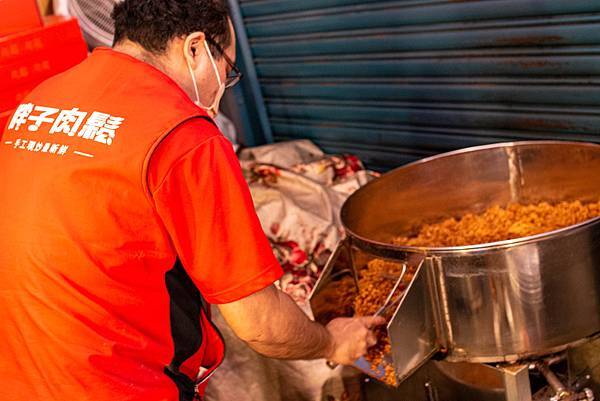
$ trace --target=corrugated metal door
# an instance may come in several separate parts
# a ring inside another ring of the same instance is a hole
[[[238,3],[273,137],[277,141],[309,137],[329,152],[351,152],[360,155],[372,168],[385,169],[433,154],[458,148],[500,141],[551,138],[600,142],[600,0],[490,0],[468,1],[414,0],[387,1],[328,0],[243,0]]]

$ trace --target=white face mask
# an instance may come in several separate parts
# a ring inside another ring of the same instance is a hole
[[[201,104],[199,96],[199,92],[194,73],[192,69],[191,65],[186,56],[187,65],[191,76],[195,92],[196,99],[195,104],[206,111],[210,116],[214,118],[218,114],[219,110],[219,105],[222,97],[225,91],[225,84],[221,80],[218,70],[217,66],[206,41],[204,41],[204,46],[211,61],[215,75],[219,84],[219,88],[216,94],[212,104],[208,107]]]

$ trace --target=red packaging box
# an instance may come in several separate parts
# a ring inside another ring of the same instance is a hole
[[[0,67],[0,82],[3,90],[15,88],[33,82],[38,82],[52,76],[64,71],[80,62],[85,58],[80,54],[71,46],[65,46],[55,51],[51,54],[44,52],[21,59],[11,64]]]
[[[17,105],[21,103],[25,96],[35,88],[41,81],[36,81],[28,84],[3,91],[0,95],[0,113],[9,110],[14,109]]]
[[[31,29],[42,26],[42,21],[37,2],[36,0],[0,0],[0,36],[8,35],[13,33]]]
[[[77,51],[81,53],[87,50],[83,37],[76,19],[56,16],[52,16],[44,18],[44,26],[34,29],[3,37],[0,37],[0,65],[5,65],[20,59],[20,58],[30,56],[40,52],[50,52],[71,43],[79,45]]]
[[[0,38],[0,88],[0,112],[16,107],[25,95],[41,82],[50,77],[66,70],[84,60],[87,56],[87,48],[76,20],[71,18],[57,17],[51,17],[47,19],[44,27]]]

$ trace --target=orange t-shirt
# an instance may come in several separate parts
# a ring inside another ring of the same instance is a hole
[[[206,378],[223,357],[222,344],[208,317],[207,303],[229,303],[270,285],[282,273],[254,212],[252,201],[231,145],[208,119],[167,76],[145,63],[104,48],[73,69],[42,84],[24,101],[31,116],[21,114],[20,123],[7,126],[0,141],[0,306],[3,321],[0,325],[0,399],[15,401],[36,400],[161,401],[192,400],[198,377]],[[53,133],[61,109],[72,112]],[[102,115],[118,116],[104,125],[96,122]],[[76,118],[94,111],[95,121]],[[154,111],[157,97],[167,103]]]
[[[251,196],[232,146],[213,124],[205,120],[195,119],[179,127],[165,139],[153,154],[148,173],[148,183],[158,213],[168,232],[180,259],[205,299],[212,304],[221,304],[236,301],[261,289],[280,278],[282,270],[272,251],[256,215]]]

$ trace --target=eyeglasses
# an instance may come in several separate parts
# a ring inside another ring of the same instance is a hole
[[[232,87],[236,85],[242,79],[243,75],[242,73],[232,60],[229,58],[223,49],[215,40],[210,37],[206,35],[205,37],[207,42],[217,49],[220,53],[227,63],[231,70],[225,80],[225,88],[227,89]]]

